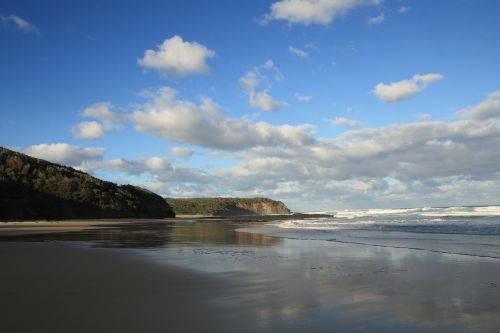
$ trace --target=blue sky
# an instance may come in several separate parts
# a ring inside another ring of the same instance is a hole
[[[499,1],[329,0],[210,1],[2,1],[0,8],[0,145],[53,161],[70,165],[111,181],[136,183],[166,196],[267,196],[283,200],[294,210],[330,210],[352,208],[479,204],[498,203],[500,179],[500,70]]]

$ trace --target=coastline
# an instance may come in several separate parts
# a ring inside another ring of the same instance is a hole
[[[147,225],[130,223],[110,228],[101,228],[75,232],[10,237],[11,242],[0,242],[0,258],[6,273],[2,274],[0,286],[0,318],[8,331],[29,332],[34,330],[42,332],[67,331],[82,332],[119,331],[234,332],[235,328],[242,332],[329,332],[333,331],[385,332],[496,332],[500,326],[500,279],[500,261],[496,260],[408,249],[267,236],[260,233],[241,232],[235,229],[264,226],[259,222],[192,220],[146,230]]]
[[[169,224],[174,223],[174,219],[127,219],[85,219],[63,220],[35,220],[13,221],[0,221],[0,237],[5,236],[17,236],[30,234],[55,233],[73,232],[87,230],[113,227],[117,227],[124,224],[152,223],[155,224]]]

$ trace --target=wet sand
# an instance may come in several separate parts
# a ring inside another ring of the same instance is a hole
[[[2,332],[203,332],[228,331],[231,321],[218,313],[217,309],[209,304],[220,293],[225,293],[230,286],[220,280],[178,268],[152,264],[143,260],[140,255],[111,250],[93,249],[50,243],[0,243],[0,260],[2,267],[0,290],[0,313]]]
[[[157,332],[454,332],[498,332],[500,325],[500,260],[399,248],[339,243],[330,241],[286,239],[236,231],[243,223],[214,221],[194,222],[185,221],[174,225],[159,225],[149,228],[142,224],[85,230],[77,232],[5,238],[0,243],[0,260],[2,267],[0,278],[0,319],[5,332]],[[244,227],[253,227],[256,223],[244,223]]]
[[[173,223],[171,219],[160,220],[156,219],[102,219],[98,220],[92,219],[86,220],[57,220],[49,221],[45,220],[25,221],[18,221],[0,222],[0,236],[5,236],[9,235],[13,236],[18,235],[32,234],[51,233],[79,231],[91,229],[111,227],[123,224],[144,223]]]

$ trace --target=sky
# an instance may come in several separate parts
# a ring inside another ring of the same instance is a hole
[[[232,196],[245,197],[263,196],[284,201],[293,211],[326,211],[353,209],[498,204],[500,196],[500,39],[500,1],[474,0],[439,1],[415,0],[278,0],[233,1],[229,0],[137,1],[0,1],[0,145],[26,154],[77,168],[102,179],[142,186],[166,197]]]

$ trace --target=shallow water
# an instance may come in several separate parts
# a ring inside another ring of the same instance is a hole
[[[268,332],[280,331],[286,327],[291,330],[367,332],[497,332],[500,325],[500,259],[448,253],[425,249],[417,250],[388,244],[377,246],[302,238],[296,239],[288,238],[281,232],[277,238],[269,237],[277,228],[254,225],[244,227],[230,224],[220,230],[227,236],[232,228],[237,228],[232,241],[223,243],[197,242],[158,249],[147,253],[149,260],[177,265],[224,278],[240,280],[243,286],[234,296],[216,300],[230,307],[245,307],[247,314],[257,322],[261,331]],[[179,234],[189,234],[200,225],[178,226]],[[401,234],[390,236],[402,244],[408,241]],[[431,243],[440,244],[440,234]],[[251,241],[240,243],[233,239],[246,239]]]
[[[346,228],[341,230],[292,229],[276,227],[286,221],[273,221],[270,226],[266,223],[225,221],[186,221],[171,225],[138,224],[54,235],[31,236],[25,240],[74,241],[78,246],[109,247],[124,254],[133,253],[148,261],[167,266],[178,266],[226,281],[230,292],[220,292],[211,302],[221,309],[221,320],[238,319],[242,331],[283,332],[499,332],[500,322],[500,262],[498,258],[498,236],[417,233]]]

